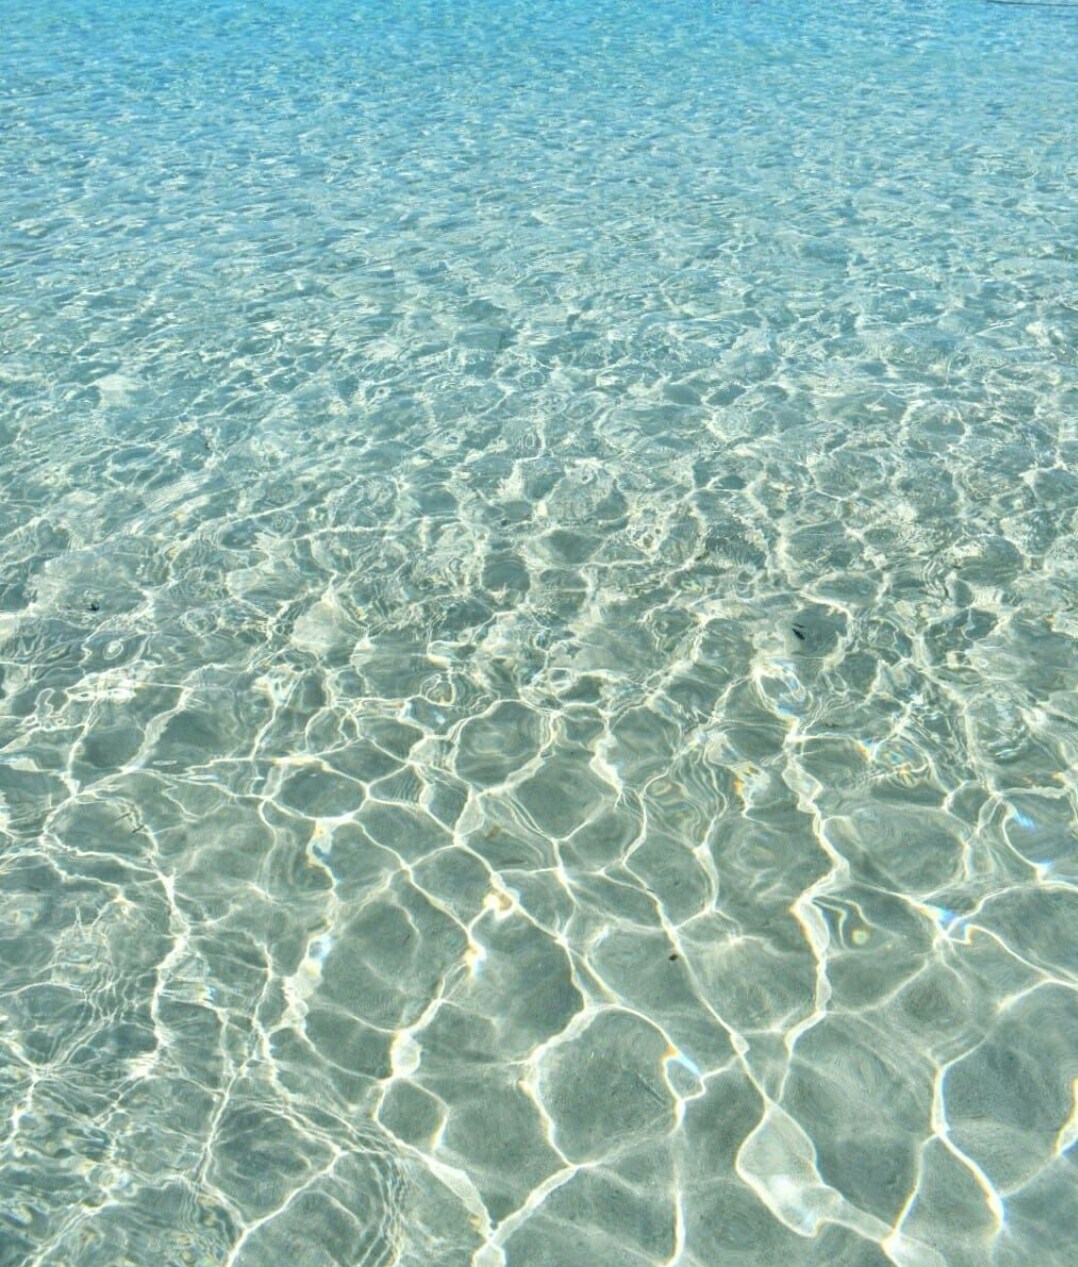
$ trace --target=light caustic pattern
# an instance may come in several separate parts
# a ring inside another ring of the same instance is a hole
[[[363,4],[16,4],[0,41],[4,180],[0,187],[0,1267],[327,1267],[978,1266],[1063,1265],[1076,1244],[1076,784],[1074,72],[1078,23],[1052,9],[984,4]]]

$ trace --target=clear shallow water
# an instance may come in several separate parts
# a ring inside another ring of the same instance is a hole
[[[462,1265],[825,1264],[971,1267],[1068,1261],[1076,1223],[1075,505],[1076,263],[1073,6],[729,4],[359,4],[9,4],[0,39],[0,806],[0,1265]]]

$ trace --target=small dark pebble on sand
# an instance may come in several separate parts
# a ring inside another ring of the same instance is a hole
[[[91,602],[89,605],[89,611],[95,613],[100,612],[100,604],[96,602]]]
[[[679,956],[676,952],[670,954],[667,958],[672,962],[678,960]]]
[[[794,635],[801,641],[805,641],[806,636],[802,629],[797,626],[792,627]]]

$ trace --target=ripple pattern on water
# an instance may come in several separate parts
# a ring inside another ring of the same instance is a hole
[[[1078,26],[1061,6],[889,0],[872,6],[510,3],[73,5],[9,0],[0,50],[0,918],[0,1266],[625,1267],[795,1263],[848,1267],[1052,1267],[1076,1241],[1078,619],[1074,80]]]

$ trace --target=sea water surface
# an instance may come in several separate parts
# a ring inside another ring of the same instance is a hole
[[[1070,3],[559,0],[4,1],[0,34],[0,1267],[578,1267],[1049,1267],[1070,1262],[1078,1239],[1078,864],[1075,847],[1078,385],[1078,6]]]

